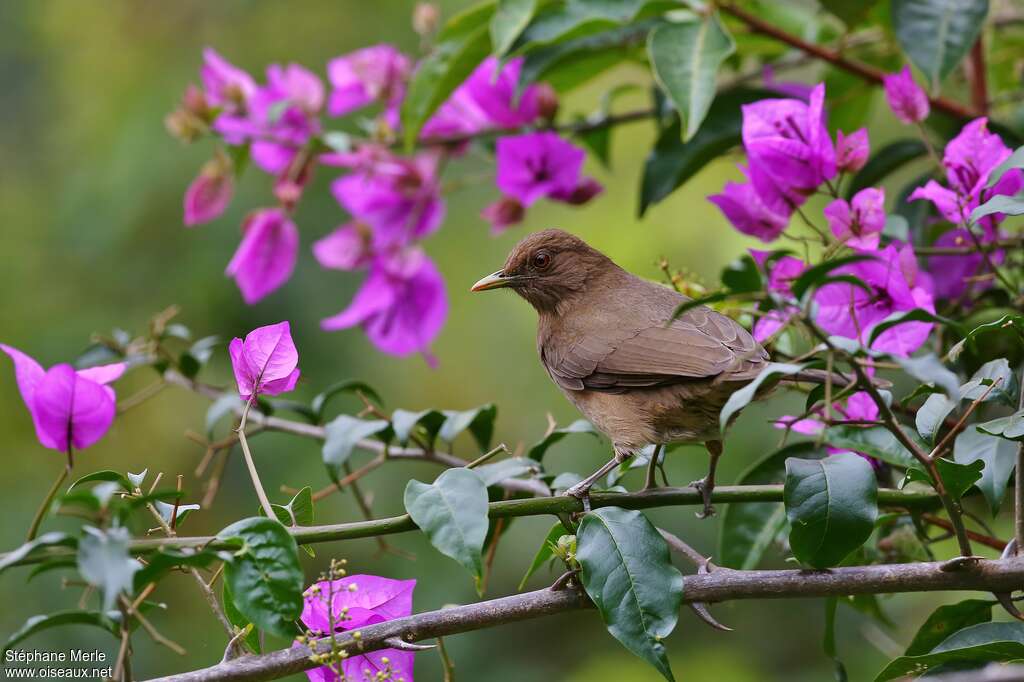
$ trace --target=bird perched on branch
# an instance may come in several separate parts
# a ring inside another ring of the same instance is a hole
[[[703,517],[714,512],[711,503],[717,461],[723,450],[718,416],[730,395],[756,377],[769,361],[768,353],[735,321],[704,306],[692,308],[673,320],[676,309],[688,298],[664,286],[636,277],[578,238],[561,230],[551,229],[529,235],[513,248],[502,269],[477,281],[471,291],[511,288],[539,312],[537,344],[542,364],[562,393],[613,443],[614,457],[603,467],[566,491],[586,503],[589,488],[610,470],[652,444],[656,446],[648,468],[647,485],[654,485],[654,468],[664,444],[703,442],[711,457],[707,476],[692,484],[701,491],[704,504]]]

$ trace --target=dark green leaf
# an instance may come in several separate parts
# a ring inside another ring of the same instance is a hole
[[[845,667],[838,657],[835,635],[835,630],[836,612],[839,602],[838,597],[830,597],[825,599],[825,632],[823,638],[823,650],[826,656],[832,659],[835,670],[835,677],[837,682],[847,682],[848,679]]]
[[[450,443],[461,433],[468,429],[476,441],[481,450],[487,450],[490,446],[490,442],[493,434],[497,408],[492,403],[469,410],[463,411],[444,411],[445,420],[438,432],[438,436],[443,440]]]
[[[753,400],[757,391],[766,380],[776,375],[781,376],[790,375],[802,370],[806,366],[802,365],[783,363],[769,363],[761,371],[755,379],[741,389],[732,394],[722,409],[719,420],[721,431],[725,431],[733,415],[743,408]]]
[[[1024,339],[1024,315],[1014,314],[1007,314],[994,321],[982,324],[971,330],[965,337],[965,338],[950,348],[948,354],[951,360],[955,361],[963,350],[965,345],[977,346],[975,340],[977,336],[990,332],[996,332],[1011,327],[1015,329],[1022,339]]]
[[[992,197],[972,211],[969,219],[971,224],[975,224],[983,217],[998,213],[1015,216],[1024,214],[1024,195],[1019,194],[1014,196],[1004,195],[997,195]]]
[[[506,479],[513,478],[530,473],[540,473],[541,469],[539,462],[523,457],[515,457],[479,466],[474,469],[486,486],[495,485]]]
[[[900,657],[889,663],[883,671],[875,678],[876,682],[884,682],[910,674],[919,675],[937,666],[947,663],[983,663],[993,661],[1010,661],[1024,658],[1024,624],[1017,622],[986,623],[969,626],[953,633],[927,654]]]
[[[678,120],[661,131],[654,147],[648,155],[645,161],[639,197],[638,215],[642,217],[649,207],[663,200],[709,163],[739,144],[742,124],[741,106],[758,100],[778,96],[770,91],[741,88],[736,88],[720,93],[714,100],[703,123],[694,136],[687,142],[681,141],[681,126]]]
[[[959,336],[963,336],[966,332],[959,323],[951,319],[941,316],[920,308],[916,308],[906,312],[896,312],[875,326],[870,333],[868,346],[871,346],[883,332],[894,327],[911,322],[932,322],[947,326]]]
[[[845,195],[848,201],[860,190],[877,185],[889,175],[907,163],[916,159],[924,157],[927,153],[927,147],[919,139],[902,139],[890,143],[878,150],[852,179]]]
[[[1006,489],[1011,474],[1015,466],[1018,447],[1015,443],[980,431],[977,425],[967,425],[963,432],[958,435],[955,441],[953,456],[955,461],[965,465],[980,461],[984,466],[980,473],[977,486],[984,496],[989,505],[993,515],[997,513]]]
[[[47,532],[13,550],[4,554],[0,562],[0,573],[25,558],[36,554],[37,550],[42,550],[49,547],[76,547],[77,539],[65,533],[59,532]]]
[[[429,55],[420,62],[413,76],[401,109],[401,120],[406,149],[411,149],[415,143],[422,127],[436,110],[488,55],[491,47],[488,26],[494,12],[494,5],[485,4],[472,7],[452,18],[438,36],[438,41]]]
[[[598,609],[610,633],[632,652],[652,665],[668,680],[674,680],[662,641],[671,633],[676,624],[683,594],[683,577],[671,563],[667,543],[641,512],[610,507],[605,507],[586,514],[579,527],[577,557],[582,567],[581,577],[584,588]]]
[[[647,50],[654,77],[673,103],[680,117],[683,142],[688,141],[697,133],[715,97],[718,70],[721,64],[736,49],[733,39],[721,24],[716,14],[709,14],[700,20],[684,23],[663,24],[653,29],[648,36]]]
[[[391,421],[397,442],[403,445],[407,444],[416,426],[422,426],[426,432],[428,445],[432,445],[438,433],[446,418],[442,412],[432,409],[413,412],[402,409],[395,409]]]
[[[314,524],[314,506],[311,488],[307,485],[297,493],[287,505],[271,505],[279,521],[286,526],[309,526]],[[261,508],[260,515],[264,513]]]
[[[1013,169],[1020,169],[1024,168],[1024,147],[1019,147],[1008,158],[993,169],[990,174],[985,186],[988,190],[996,185],[1005,173]]]
[[[969,463],[959,463],[943,458],[935,459],[936,468],[948,493],[953,499],[958,500],[974,485],[982,478],[986,463],[977,458]]]
[[[6,640],[1,656],[6,660],[7,651],[11,649],[19,643],[34,634],[55,627],[66,625],[88,625],[97,627],[105,630],[115,637],[119,636],[118,627],[115,622],[103,613],[94,611],[76,610],[66,610],[49,614],[32,616],[16,631]]]
[[[291,637],[295,629],[293,623],[301,616],[302,606],[303,574],[298,558],[296,542],[283,525],[275,519],[252,517],[233,523],[216,535],[221,540],[237,543],[240,547],[225,566],[224,579],[234,598],[234,603],[241,614],[260,629],[269,631],[284,637]]]
[[[875,256],[867,254],[855,254],[822,262],[806,270],[793,282],[792,289],[795,298],[802,299],[805,293],[812,287],[816,287],[826,279],[832,271],[840,267],[863,261],[877,260]]]
[[[853,28],[865,18],[878,0],[861,0],[857,2],[852,2],[849,0],[818,0],[825,10],[837,17],[849,28]]]
[[[903,50],[914,64],[926,75],[934,92],[938,90],[940,82],[952,71],[972,47],[980,31],[988,10],[988,0],[891,0],[891,15],[896,36]]]
[[[447,556],[457,561],[474,575],[479,591],[482,572],[481,554],[488,527],[488,499],[486,487],[478,475],[472,471],[462,468],[445,470],[431,485],[410,479],[404,494],[405,508],[419,528],[423,530],[434,547]]]
[[[67,492],[70,492],[80,485],[87,483],[99,481],[108,482],[114,482],[119,484],[123,490],[128,491],[132,490],[135,486],[122,474],[118,472],[110,470],[101,470],[86,475],[78,479],[68,487]]]
[[[541,462],[547,451],[551,446],[559,442],[566,436],[572,434],[589,434],[593,436],[598,436],[598,433],[591,423],[583,419],[580,419],[563,428],[551,430],[542,440],[531,447],[527,454],[528,458],[537,462]]]
[[[387,420],[364,420],[348,415],[340,415],[325,426],[325,438],[322,450],[323,463],[327,466],[329,475],[335,480],[339,479],[341,466],[348,460],[357,444],[363,440],[386,431],[390,425]]]
[[[953,604],[940,606],[933,612],[919,629],[903,656],[919,656],[928,653],[953,633],[967,627],[991,620],[991,607],[997,602],[985,600],[969,599]]]
[[[148,584],[157,580],[172,569],[179,567],[190,567],[205,568],[217,561],[229,561],[231,557],[229,553],[205,549],[199,550],[190,548],[180,549],[162,548],[146,556],[147,563],[133,577],[133,587],[136,592],[140,591]]]
[[[83,528],[85,534],[79,542],[78,561],[79,572],[86,581],[100,589],[104,611],[109,611],[115,604],[119,594],[132,588],[134,574],[142,568],[140,562],[130,556],[129,549],[130,537],[127,529],[117,527],[103,530],[87,526]]]
[[[62,558],[46,560],[39,564],[32,569],[26,579],[26,584],[40,575],[51,571],[64,569],[73,570],[77,570],[77,560],[74,558]]]
[[[717,556],[722,565],[733,569],[748,570],[756,568],[767,549],[786,525],[786,513],[783,504],[768,502],[753,503],[731,503],[727,505],[723,516]],[[810,441],[793,444],[771,453],[749,467],[738,479],[737,485],[756,485],[782,483],[785,479],[785,460],[790,457],[808,458],[820,452],[816,445]]]
[[[499,57],[503,56],[511,47],[515,41],[530,22],[536,9],[537,0],[498,0],[496,9],[489,26],[493,54]]]
[[[960,392],[960,380],[955,373],[946,368],[938,357],[930,353],[925,355],[913,358],[894,358],[905,372],[919,381],[931,384],[943,390],[949,398],[958,399]]]
[[[936,438],[949,414],[955,409],[959,401],[950,399],[946,394],[941,392],[931,394],[918,410],[915,416],[915,424],[918,432],[923,439],[930,443],[934,443]]]
[[[764,287],[764,283],[757,265],[750,255],[745,254],[732,262],[722,270],[720,277],[721,283],[733,293],[741,293],[761,291]]]
[[[317,421],[322,421],[326,407],[332,398],[343,393],[358,393],[373,401],[379,406],[384,404],[376,390],[361,380],[345,380],[331,385],[326,389],[315,396],[310,405],[312,412],[316,415]]]
[[[557,545],[559,538],[566,534],[566,529],[560,521],[553,525],[544,539],[527,571],[520,582],[517,589],[522,591],[529,578],[547,562],[554,557],[553,548]]]
[[[960,400],[981,400],[984,396],[984,402],[998,400],[1014,407],[1017,407],[1017,377],[1006,358],[996,358],[985,363],[971,376],[971,380],[960,387]],[[997,385],[989,390],[993,384]]]
[[[898,467],[905,468],[913,465],[916,461],[913,456],[893,434],[883,426],[866,427],[843,425],[830,427],[826,430],[824,441],[836,447],[862,453]],[[911,435],[909,429],[903,428],[908,437]]]
[[[787,515],[791,527],[790,546],[797,559],[816,568],[825,568],[837,565],[849,554],[863,544],[872,533],[877,515],[877,482],[871,465],[860,456],[852,453],[840,453],[818,460],[787,459],[784,495]]]
[[[1015,441],[1024,441],[1024,410],[1022,410],[1010,415],[985,422],[977,425],[977,430],[983,433]]]

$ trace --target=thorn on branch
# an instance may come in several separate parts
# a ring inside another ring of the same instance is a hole
[[[417,644],[408,642],[396,636],[388,638],[383,641],[388,647],[405,651],[415,652],[435,649],[438,645],[434,644]]]

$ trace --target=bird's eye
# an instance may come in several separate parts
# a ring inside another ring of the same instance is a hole
[[[549,267],[551,260],[550,254],[544,251],[540,251],[532,256],[531,263],[534,268],[538,270],[544,270]]]

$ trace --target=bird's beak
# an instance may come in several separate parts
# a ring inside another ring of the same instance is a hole
[[[502,271],[498,271],[477,281],[471,288],[471,292],[478,292],[493,289],[514,286],[520,278],[514,275],[507,275]]]

